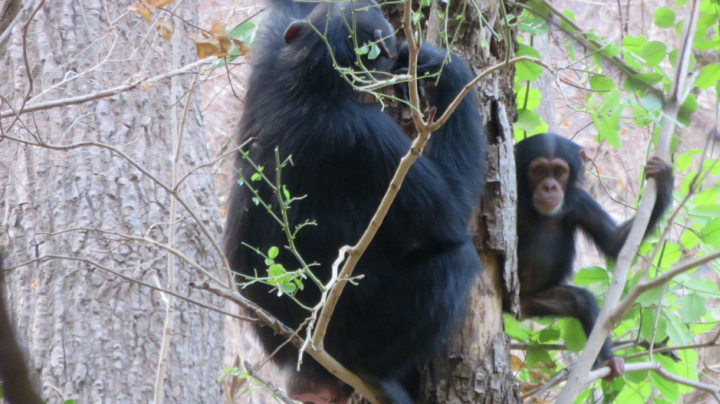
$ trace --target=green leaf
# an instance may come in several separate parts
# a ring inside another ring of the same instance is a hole
[[[659,8],[654,12],[653,17],[656,26],[660,28],[669,28],[673,27],[675,20],[676,15],[674,11],[670,9],[666,8]]]
[[[677,49],[672,51],[668,54],[668,58],[673,68],[677,69],[676,60],[677,62],[677,56],[679,52]],[[690,53],[690,61],[689,59],[688,67],[689,71],[693,71],[695,69],[696,63],[695,53]]]
[[[696,293],[691,293],[684,296],[681,301],[681,314],[682,318],[685,323],[695,323],[706,313],[706,299],[698,294]]]
[[[541,118],[535,113],[529,110],[525,109],[518,110],[518,119],[514,126],[515,129],[521,129],[530,132],[542,124]]]
[[[682,251],[680,247],[675,243],[671,242],[666,242],[662,255],[658,254],[654,261],[654,264],[662,268],[666,268],[675,263],[678,262],[682,255]]]
[[[695,94],[690,93],[687,97],[683,103],[681,107],[677,117],[678,121],[686,127],[690,126],[690,115],[698,110],[698,105]]]
[[[561,330],[554,326],[549,326],[540,331],[538,338],[541,343],[549,343],[556,342],[561,336]]]
[[[700,73],[695,82],[695,85],[700,89],[707,89],[717,84],[720,79],[720,64],[714,63],[703,67],[700,71]]]
[[[708,244],[712,246],[720,246],[720,218],[713,218],[705,225],[701,234],[700,238],[703,243]]]
[[[641,106],[645,109],[649,111],[653,111],[657,112],[662,110],[663,104],[662,100],[658,96],[653,93],[647,93],[649,94],[642,98],[641,102]]]
[[[618,90],[613,90],[603,95],[601,105],[600,103],[600,108],[599,113],[605,113],[611,110],[614,110],[620,107],[621,96],[621,92]]]
[[[534,81],[539,78],[543,70],[541,66],[531,62],[521,62],[516,64],[516,79],[523,81]],[[534,58],[541,59],[538,51],[531,47],[526,45],[519,45],[519,48],[515,56],[529,56]]]
[[[679,398],[679,392],[678,383],[672,382],[665,379],[660,376],[654,372],[650,372],[650,379],[652,384],[664,398],[668,399],[672,402],[677,402]]]
[[[647,341],[651,341],[653,334],[656,311],[654,309],[644,309],[642,312],[641,321],[640,336]],[[664,340],[667,335],[666,331],[667,325],[667,319],[661,314],[658,318],[657,329],[655,329],[655,340],[656,342]]]
[[[683,286],[699,294],[708,298],[717,298],[720,294],[720,288],[716,282],[707,279],[693,278],[688,277],[688,278],[682,281]]]
[[[285,185],[282,186],[282,191],[284,196],[286,199],[286,201],[291,199],[290,193]]]
[[[251,177],[251,181],[256,182],[261,180],[262,179],[262,175],[259,173],[254,173]]]
[[[554,362],[548,353],[546,349],[539,347],[533,347],[535,346],[529,348],[526,352],[526,366],[529,368],[540,368],[544,370],[548,370],[546,364],[553,364]],[[539,361],[542,365],[538,364]]]
[[[639,54],[642,47],[644,45],[648,42],[647,41],[644,36],[627,36],[621,41],[622,48],[632,53]]]
[[[288,295],[292,295],[297,289],[297,287],[294,283],[288,282],[283,282],[278,285],[279,290],[283,293]]]
[[[608,272],[604,269],[600,267],[594,266],[596,267],[587,267],[580,269],[576,275],[573,281],[574,285],[584,286],[593,283],[600,282],[605,283],[609,283],[609,277]]]
[[[720,102],[720,82],[719,80],[716,84],[716,97]]]
[[[370,50],[368,54],[368,58],[371,60],[375,60],[380,54],[381,52],[380,48],[376,43],[372,43],[371,45],[370,43]]]
[[[602,75],[593,75],[590,79],[590,85],[592,90],[599,91],[609,91],[616,88],[614,82],[610,77]]]
[[[563,339],[568,350],[575,352],[581,351],[585,345],[586,341],[586,337],[579,321],[573,318],[560,320],[563,322]]]
[[[286,270],[284,268],[281,264],[272,264],[267,270],[270,277],[277,278],[282,276],[286,274]]]
[[[505,326],[505,332],[511,337],[519,341],[526,341],[530,336],[530,332],[526,327],[522,327],[515,317],[509,314],[504,314]]]
[[[516,102],[519,108],[521,108],[533,111],[540,105],[541,98],[541,94],[539,90],[533,89],[527,90],[527,86],[522,86],[517,92],[516,98]],[[527,106],[526,103],[526,96],[527,98]]]
[[[700,243],[700,239],[695,233],[688,229],[685,229],[682,234],[680,240],[682,246],[686,249],[690,249],[696,246]]]
[[[646,62],[648,66],[653,67],[657,66],[661,61],[665,58],[667,51],[666,45],[662,42],[658,41],[652,41],[643,45],[640,50],[640,55]]]
[[[648,383],[643,383],[637,384],[629,383],[617,396],[613,402],[620,404],[645,404],[652,393],[652,386]]]
[[[661,287],[655,288],[642,293],[635,301],[643,307],[651,306],[655,304],[659,301],[661,293]]]
[[[666,313],[668,321],[667,326],[667,334],[670,338],[674,345],[687,345],[692,343],[692,335],[685,325],[675,314],[671,313]]]
[[[268,254],[267,255],[270,260],[274,259],[278,256],[279,252],[279,250],[277,247],[273,246],[268,250]]]
[[[65,404],[76,404],[76,400],[72,399],[70,400],[66,400],[62,403]]]
[[[257,25],[253,22],[248,20],[238,25],[231,30],[229,34],[229,38],[237,39],[247,43],[251,43],[254,37],[255,31],[256,33]]]

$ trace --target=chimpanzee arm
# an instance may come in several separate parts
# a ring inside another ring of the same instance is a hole
[[[484,123],[477,104],[476,92],[470,91],[441,128],[432,134],[430,140],[423,153],[424,157],[433,161],[450,186],[454,194],[461,200],[477,201],[482,190],[480,186],[484,181],[487,156],[487,141],[484,130]],[[446,51],[437,49],[429,44],[423,44],[419,51],[417,72],[419,77],[440,72],[439,78],[433,77],[424,81],[432,83],[437,80],[437,87],[428,90],[431,105],[437,109],[435,117],[439,118],[462,90],[475,77],[465,60],[455,54],[448,56]],[[406,72],[408,53],[406,43],[400,51],[395,65],[398,72]]]
[[[590,334],[597,320],[599,309],[594,296],[588,290],[570,285],[559,285],[543,291],[529,295],[520,295],[521,312],[524,317],[556,316],[561,317],[573,317],[580,321],[586,336]],[[613,357],[611,341],[608,337],[602,347],[596,363],[598,365]]]
[[[616,259],[627,238],[634,219],[630,219],[619,226],[616,225],[614,221],[588,193],[577,188],[574,203],[576,208],[572,210],[575,214],[573,218],[583,231],[590,236],[599,249],[609,258]],[[651,157],[646,167],[646,176],[656,179],[657,189],[657,197],[644,238],[653,231],[657,223],[671,203],[673,182],[672,167],[658,157]]]

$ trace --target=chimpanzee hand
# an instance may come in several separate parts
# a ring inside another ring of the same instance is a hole
[[[425,96],[426,89],[428,94],[428,102],[437,109],[439,114],[443,113],[445,109],[466,84],[472,80],[473,74],[466,62],[456,54],[448,55],[446,51],[438,49],[429,44],[423,44],[418,51],[417,62],[418,91],[421,98]],[[409,70],[409,49],[406,42],[400,49],[392,69],[393,74],[407,74]],[[402,83],[395,86],[397,96],[404,100],[409,100],[408,83]],[[439,73],[439,77],[433,76],[427,79],[428,84],[437,84],[435,89],[430,85],[427,89],[422,77]]]
[[[646,165],[645,169],[646,177],[655,179],[658,185],[661,186],[666,184],[673,179],[673,171],[672,166],[668,164],[665,160],[657,156],[652,156],[649,160]]]
[[[610,374],[602,379],[605,381],[610,382],[617,377],[622,376],[625,372],[625,366],[624,359],[619,357],[612,357],[605,363],[610,369]]]

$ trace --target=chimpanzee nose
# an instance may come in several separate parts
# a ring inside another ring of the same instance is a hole
[[[550,192],[555,190],[556,188],[556,184],[552,183],[548,184],[545,184],[543,185],[545,193],[546,192]]]

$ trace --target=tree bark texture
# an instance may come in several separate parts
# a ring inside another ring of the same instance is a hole
[[[9,246],[8,268],[49,255],[85,258],[149,284],[166,287],[168,270],[167,252],[133,241],[116,242],[96,231],[73,231],[48,235],[81,226],[137,236],[147,235],[165,244],[168,239],[170,195],[115,152],[92,146],[59,151],[11,140],[6,136],[37,144],[66,145],[83,142],[101,142],[121,150],[163,183],[170,184],[172,167],[171,80],[167,79],[104,99],[27,114],[3,119],[0,135],[0,244]],[[110,274],[87,262],[51,258],[15,268],[6,277],[6,293],[20,344],[26,349],[31,378],[47,404],[72,399],[85,403],[151,403],[167,305],[160,293]],[[173,43],[159,39],[154,26],[146,23],[138,14],[126,11],[131,1],[69,0],[46,0],[27,27],[27,48],[23,51],[23,27],[28,17],[14,24],[10,40],[0,58],[0,110],[19,109],[30,88],[24,53],[33,83],[28,105],[84,95],[172,70]],[[165,403],[219,403],[222,396],[217,380],[223,352],[223,322],[220,315],[175,299],[176,310],[164,386]],[[209,160],[199,105],[199,91],[190,88],[191,74],[176,76],[177,119],[179,123],[186,102],[190,102],[180,156],[180,176]],[[184,182],[179,193],[217,241],[221,236],[221,224],[211,169],[200,169]],[[176,248],[206,268],[221,269],[221,263],[186,211],[178,208]],[[169,14],[155,10],[151,18],[168,21],[182,37],[177,48],[179,67],[196,60],[194,46],[181,22]],[[199,278],[183,261],[176,260],[177,293],[219,307],[223,303],[188,288],[188,282]],[[177,1],[168,8],[190,22],[197,21],[196,3]]]
[[[435,361],[426,368],[423,381],[423,404],[489,403],[506,404],[520,403],[519,386],[510,368],[510,339],[504,332],[502,305],[503,290],[508,292],[512,308],[517,311],[519,286],[517,281],[516,238],[516,191],[512,123],[516,111],[513,87],[513,68],[507,68],[490,77],[480,84],[477,89],[486,124],[489,143],[487,184],[477,222],[470,226],[478,235],[475,241],[483,264],[484,272],[477,280],[469,304],[465,323],[455,336],[445,358]],[[509,52],[511,57],[514,49],[508,49],[507,44],[515,46],[514,39],[504,42],[506,38],[514,38],[514,30],[505,33],[499,21],[502,17],[497,1],[475,1],[475,4],[487,23],[478,23],[478,16],[470,2],[450,5],[458,10],[465,6],[467,21],[457,28],[451,21],[449,33],[458,32],[458,38],[453,50],[467,58],[478,72],[489,66],[502,63]],[[493,37],[490,27],[503,37],[499,40]]]

